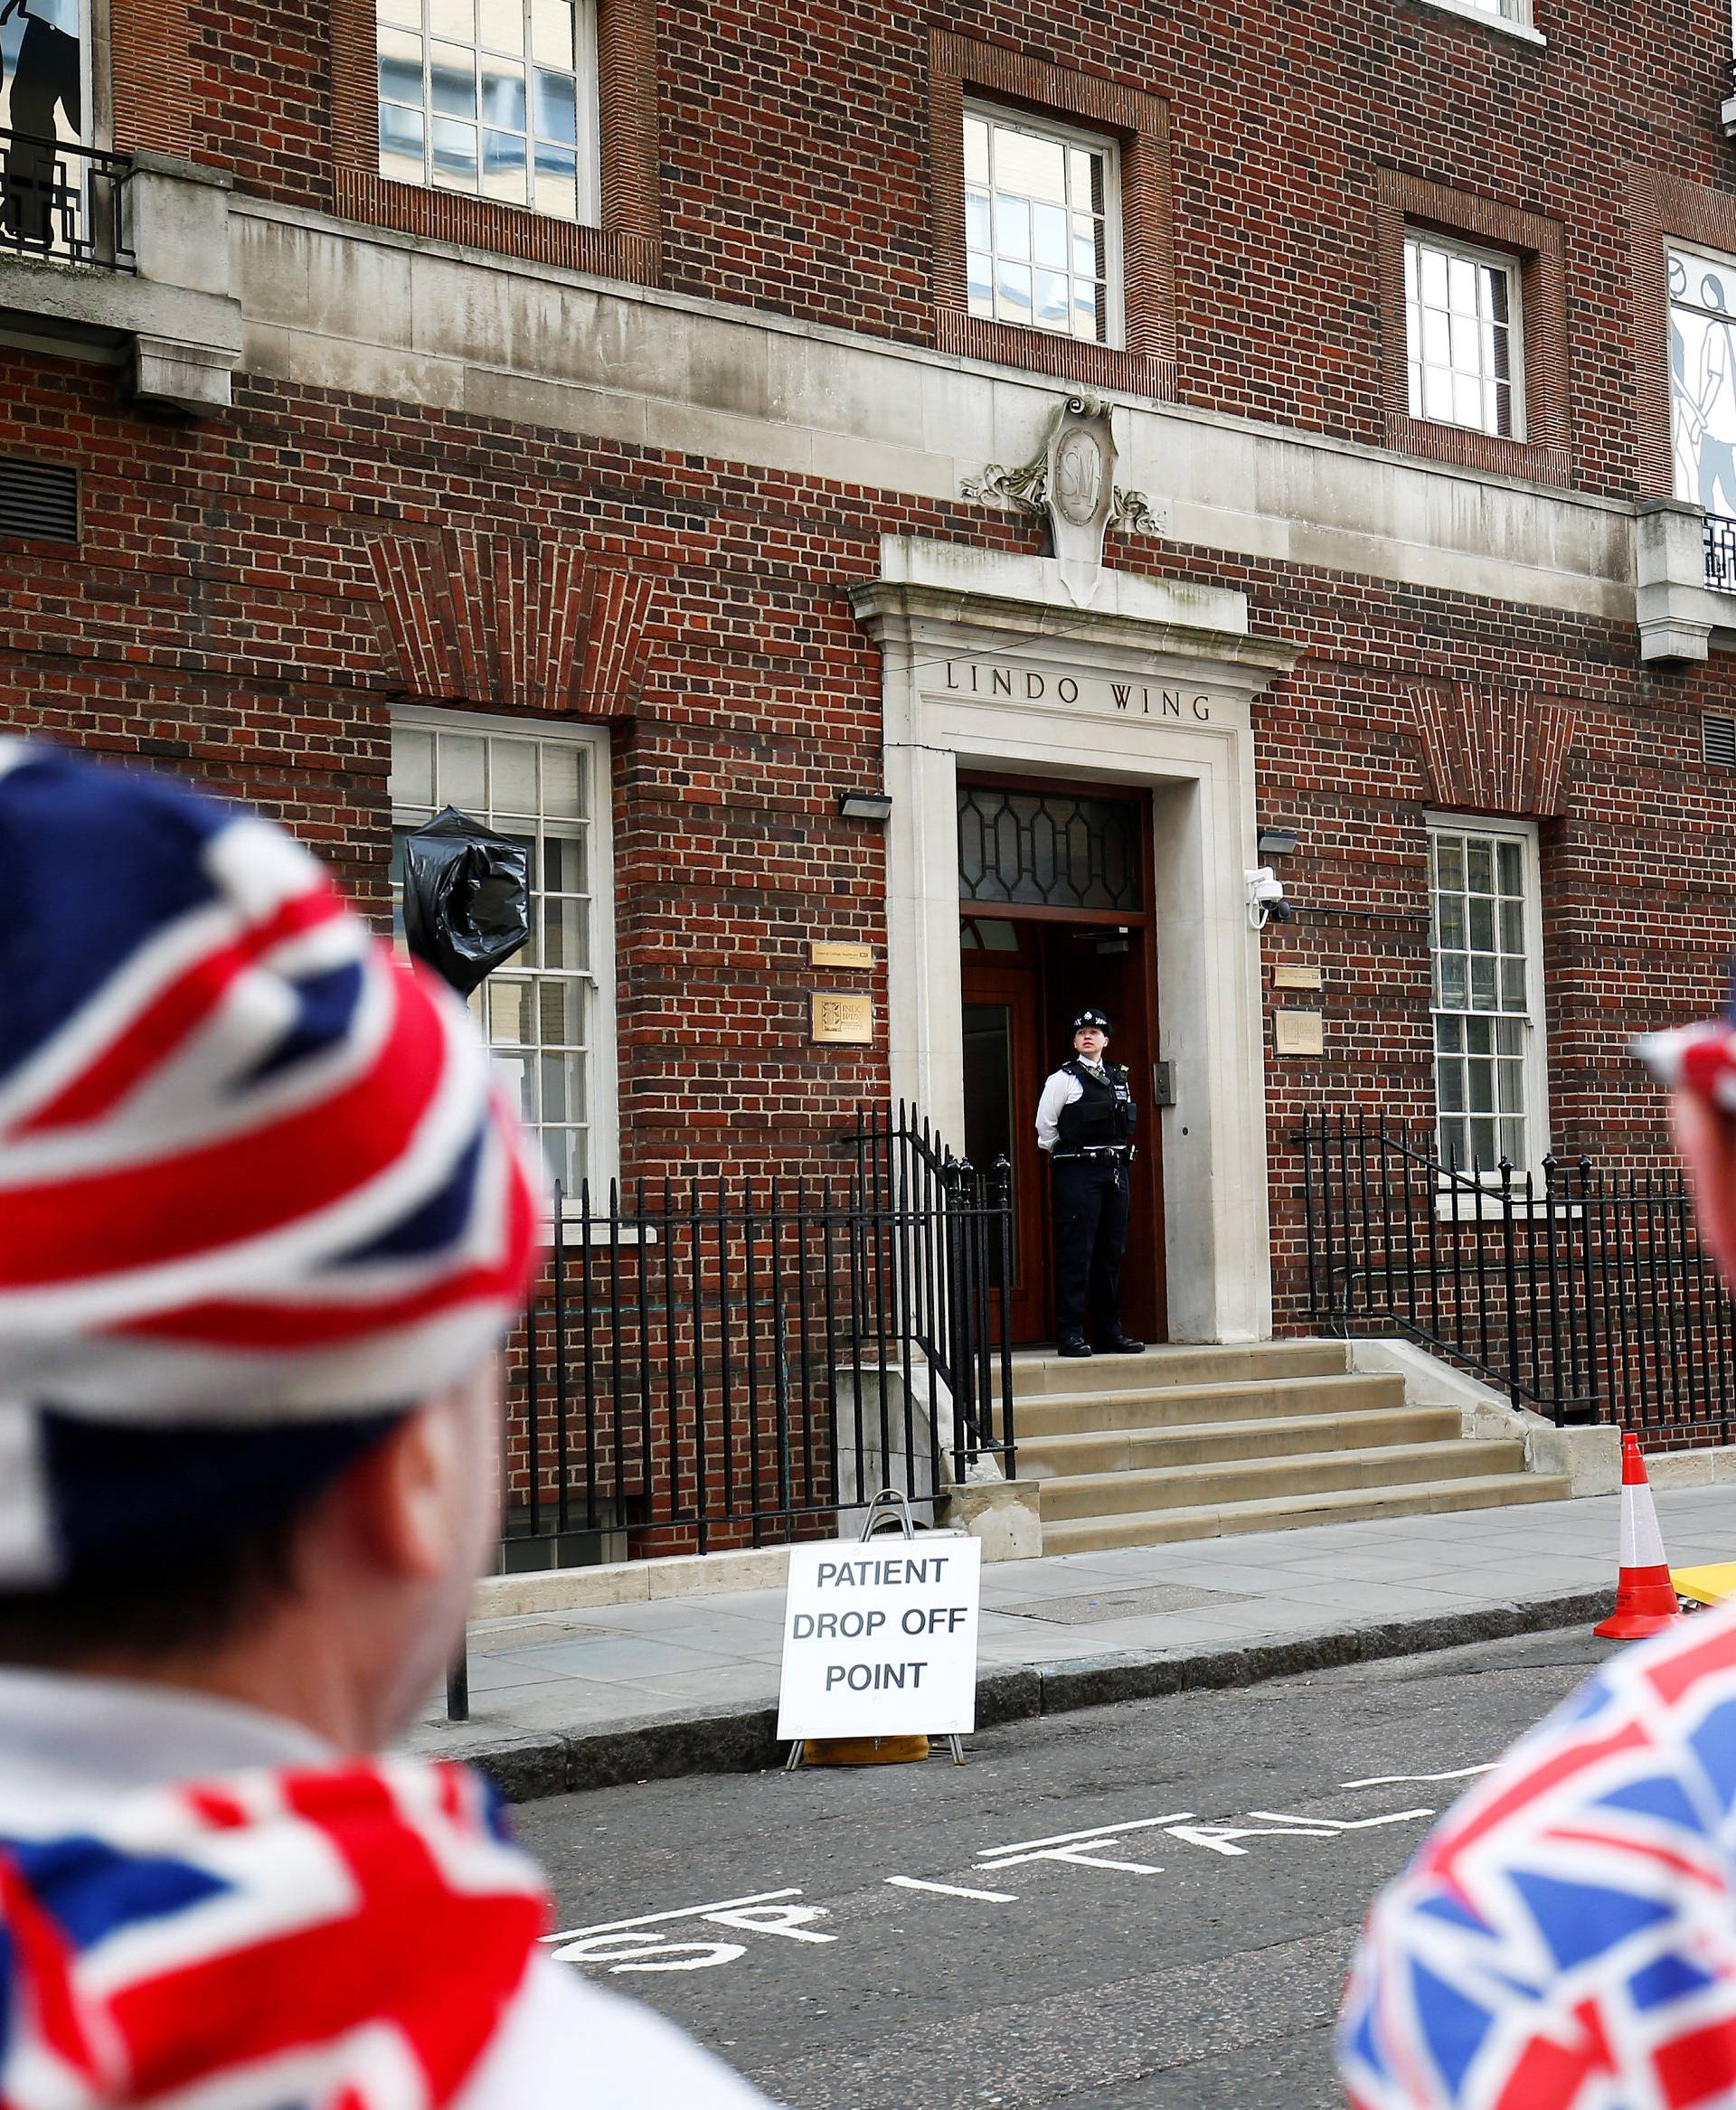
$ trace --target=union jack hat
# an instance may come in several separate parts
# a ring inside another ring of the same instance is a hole
[[[148,776],[95,765],[51,747],[0,742],[0,1590],[44,1587],[89,1569],[245,1527],[316,1485],[407,1408],[464,1374],[496,1342],[522,1305],[539,1255],[543,1176],[461,1003],[373,937],[311,855],[258,815]]]
[[[1736,1115],[1736,1031],[1728,1021],[1713,1021],[1637,1036],[1631,1044],[1633,1052],[1662,1083],[1691,1091],[1727,1114]]]

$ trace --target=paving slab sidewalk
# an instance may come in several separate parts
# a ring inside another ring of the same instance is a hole
[[[1521,1633],[1595,1622],[1613,1601],[1618,1500],[1613,1496],[993,1564],[984,1568],[977,1734],[1010,1719],[1206,1686],[1228,1685]],[[658,1776],[760,1768],[782,1756],[773,1736],[785,1595],[769,1589],[525,1615],[474,1624],[469,1643],[471,1720],[448,1725],[440,1700],[407,1739],[412,1749],[478,1760],[515,1800]],[[1736,1485],[1662,1492],[1656,1497],[1669,1559],[1677,1567],[1736,1557]]]

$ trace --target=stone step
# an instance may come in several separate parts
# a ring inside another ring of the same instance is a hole
[[[1405,1392],[1401,1376],[1338,1373],[1327,1376],[1301,1376],[1255,1382],[1237,1380],[1156,1389],[1088,1390],[1014,1398],[1014,1428],[1022,1445],[1026,1438],[1093,1434],[1107,1429],[1142,1429],[1339,1413],[1388,1411],[1404,1407]]]
[[[1137,1355],[1093,1357],[1090,1359],[1061,1358],[1051,1351],[1019,1351],[1013,1356],[1013,1383],[1015,1399],[1052,1392],[1073,1394],[1100,1386],[1120,1391],[1145,1388],[1344,1373],[1350,1368],[1346,1345],[1332,1342],[1269,1341],[1226,1346],[1178,1344],[1153,1347]]]
[[[1222,1422],[1043,1436],[1019,1431],[1018,1466],[1020,1476],[1047,1482],[1068,1476],[1099,1475],[1252,1459],[1306,1456],[1382,1446],[1456,1443],[1461,1431],[1458,1412],[1448,1407],[1406,1408],[1400,1405],[1377,1413],[1346,1412],[1276,1418],[1232,1419]]]
[[[1297,1457],[1254,1458],[1226,1464],[1204,1464],[1084,1474],[1039,1483],[1046,1552],[1051,1521],[1190,1507],[1216,1508],[1227,1504],[1424,1482],[1524,1473],[1524,1444],[1516,1439],[1480,1439],[1398,1445],[1324,1452]]]
[[[1503,1474],[1448,1480],[1121,1514],[1093,1516],[1043,1524],[1044,1555],[1088,1552],[1380,1518],[1392,1519],[1565,1500],[1571,1484],[1564,1476],[1527,1474]],[[1378,1591],[1366,1592],[1366,1610],[1378,1611]],[[1346,1611],[1353,1609],[1355,1593],[1347,1588]]]

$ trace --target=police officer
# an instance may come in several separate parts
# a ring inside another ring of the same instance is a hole
[[[1137,1115],[1126,1069],[1104,1060],[1110,1023],[1102,1012],[1089,1008],[1073,1019],[1073,1058],[1047,1078],[1036,1114],[1037,1144],[1053,1159],[1056,1263],[1056,1321],[1059,1353],[1078,1358],[1094,1353],[1084,1333],[1088,1310],[1097,1352],[1133,1353],[1145,1346],[1122,1330],[1118,1311],[1118,1283],[1128,1220],[1129,1173]]]

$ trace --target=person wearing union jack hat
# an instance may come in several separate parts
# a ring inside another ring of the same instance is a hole
[[[762,2098],[656,2017],[588,1987],[539,1946],[549,1916],[543,1879],[505,1835],[492,1791],[466,1767],[376,1756],[412,1720],[453,1651],[497,1520],[498,1348],[539,1265],[543,1176],[460,1003],[373,938],[313,858],[259,816],[166,783],[20,741],[0,740],[0,2103],[14,2110],[197,2102],[228,2110],[611,2110],[677,2100],[695,2110],[746,2110]]]
[[[1372,1908],[1345,1993],[1337,2038],[1340,2070],[1354,2110],[1589,2110],[1654,2105],[1724,2110],[1736,2104],[1736,1603],[1628,1647],[1510,1752],[1447,1817]],[[1693,1173],[1701,1227],[1728,1279],[1736,1280],[1736,1033],[1721,1022],[1644,1037],[1635,1050],[1672,1090],[1674,1133]]]

